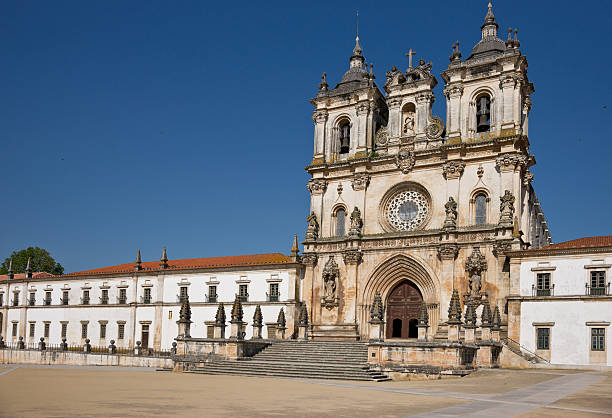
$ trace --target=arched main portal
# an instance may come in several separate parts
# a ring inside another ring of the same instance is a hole
[[[417,326],[419,310],[423,301],[423,297],[417,286],[409,280],[405,280],[401,282],[391,291],[387,300],[386,338],[400,338],[402,339],[418,337],[418,330]]]

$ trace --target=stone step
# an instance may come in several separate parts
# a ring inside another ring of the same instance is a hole
[[[270,373],[266,372],[248,372],[242,371],[238,372],[206,370],[207,371],[199,370],[196,371],[187,371],[186,373],[217,375],[236,375],[256,377],[280,377],[285,378],[308,379],[333,380],[373,381],[379,382],[392,380],[387,377],[388,376],[382,375],[353,376],[327,375],[312,374],[305,376],[301,373],[288,373],[274,372]]]
[[[281,376],[288,376],[304,378],[332,378],[336,379],[341,378],[347,379],[356,378],[363,378],[367,379],[376,378],[386,378],[386,376],[378,372],[365,369],[355,370],[346,370],[342,371],[336,370],[329,370],[317,368],[304,369],[302,368],[277,368],[269,367],[249,368],[245,369],[228,365],[223,366],[212,364],[192,370],[189,372],[200,373],[231,374],[249,374],[258,375]]]
[[[255,360],[244,362],[246,361],[226,360],[220,360],[209,363],[206,365],[200,367],[207,367],[210,365],[227,367],[246,368],[266,367],[279,368],[294,368],[313,369],[313,368],[329,370],[335,369],[344,370],[366,370],[370,368],[366,362],[350,364],[327,363],[321,362],[300,362],[272,361],[267,361]]]

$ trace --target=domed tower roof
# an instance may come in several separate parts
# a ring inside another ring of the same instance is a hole
[[[341,80],[333,90],[333,93],[345,93],[353,91],[360,88],[367,87],[369,84],[369,74],[364,65],[365,59],[362,53],[362,49],[359,43],[359,36],[357,35],[355,42],[355,46],[353,50],[353,54],[350,58],[350,66],[348,71],[343,76]]]
[[[497,36],[498,30],[498,26],[492,8],[491,2],[489,1],[487,14],[486,14],[484,23],[481,27],[482,34],[482,38],[474,47],[468,60],[493,56],[503,53],[507,48],[505,42]]]

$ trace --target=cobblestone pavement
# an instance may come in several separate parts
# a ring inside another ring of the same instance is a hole
[[[0,416],[207,416],[329,416],[339,417],[384,416],[543,416],[612,416],[612,373],[564,371],[534,371],[482,370],[467,377],[432,381],[354,382],[199,375],[159,372],[143,368],[75,367],[5,365],[0,367]]]

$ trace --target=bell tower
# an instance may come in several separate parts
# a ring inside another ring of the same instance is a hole
[[[329,89],[327,81],[327,74],[323,73],[317,96],[310,101],[314,107],[313,120],[315,124],[314,151],[312,165],[352,160],[366,157],[373,151],[373,140],[374,134],[379,126],[386,124],[387,118],[387,109],[383,96],[374,83],[373,64],[366,65],[358,34],[352,56],[349,61],[349,68],[340,81],[333,89]]]
[[[527,123],[531,105],[530,94],[534,92],[534,88],[527,76],[527,59],[519,51],[520,42],[517,38],[518,31],[514,29],[514,38],[512,38],[512,29],[508,29],[508,39],[504,41],[498,37],[498,26],[493,11],[492,5],[489,1],[488,8],[481,30],[481,39],[474,47],[466,60],[462,61],[458,43],[454,44],[449,67],[441,74],[447,86],[444,91],[447,102],[447,120],[446,129],[449,142],[483,140],[501,136],[528,135]]]

